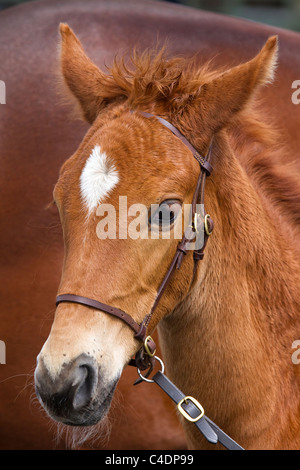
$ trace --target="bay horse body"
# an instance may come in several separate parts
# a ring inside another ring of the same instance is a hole
[[[1,131],[1,177],[3,229],[1,233],[2,289],[1,339],[6,342],[8,364],[1,366],[0,400],[1,406],[1,448],[51,448],[53,444],[48,419],[40,416],[40,410],[29,402],[30,376],[34,366],[34,359],[47,335],[52,320],[53,306],[62,267],[63,247],[57,212],[52,209],[44,210],[52,198],[52,192],[61,165],[77,148],[87,129],[85,124],[67,119],[69,108],[57,100],[54,76],[57,64],[57,44],[56,33],[59,22],[66,21],[72,26],[85,44],[89,54],[101,68],[118,53],[130,51],[137,43],[142,50],[158,38],[168,40],[169,52],[173,55],[198,53],[201,60],[209,59],[217,54],[216,64],[232,65],[251,58],[270,35],[278,32],[280,41],[280,64],[275,85],[264,90],[264,109],[267,114],[276,114],[277,124],[282,127],[283,137],[289,149],[284,155],[276,154],[274,158],[285,167],[297,156],[300,137],[297,127],[300,111],[291,101],[291,84],[300,77],[299,38],[297,34],[180,7],[153,2],[108,2],[46,1],[2,12],[0,18],[2,43],[6,46],[1,58],[1,80],[5,81],[7,90],[6,104],[1,107],[0,121]],[[145,384],[131,388],[135,373],[126,369],[119,383],[119,393],[126,404],[114,415],[117,404],[112,410],[112,428],[110,440],[101,448],[181,448],[185,446],[185,440],[165,397]],[[293,435],[274,436],[270,427],[270,436],[259,441],[259,436],[253,436],[253,427],[257,426],[257,416],[269,426],[273,410],[269,403],[253,414],[253,425],[248,421],[249,429],[244,429],[244,440],[248,447],[298,447]],[[244,425],[242,415],[248,412],[242,405],[248,400],[247,385],[239,391],[239,412],[229,420],[223,408],[226,404],[226,389],[211,402],[207,399],[208,415],[229,433],[239,424]],[[208,385],[217,371],[225,384],[229,369],[225,349],[220,349],[219,363],[214,354],[214,363],[202,363],[202,370]],[[213,347],[216,342],[215,331],[206,319],[201,326],[203,333],[203,348]],[[227,338],[225,326],[229,320],[220,316],[218,334],[225,345],[236,339],[234,334]],[[177,357],[177,362],[188,375],[181,378],[183,388],[189,387],[189,368]],[[169,344],[165,336],[164,356],[171,364],[174,344]],[[296,418],[291,428],[297,427],[293,389],[287,401]],[[269,352],[277,362],[276,345],[270,342]],[[247,152],[240,152],[241,162],[247,170]],[[293,330],[285,345],[288,359],[290,341],[293,337]],[[288,372],[284,368],[285,374],[281,380],[290,384]],[[283,414],[277,419],[286,420],[287,416]],[[291,196],[286,205],[294,203]],[[281,195],[284,200],[285,190],[283,186]],[[231,372],[235,363],[232,356]],[[180,333],[184,339],[184,327]],[[181,338],[175,338],[179,346]],[[238,363],[238,350],[235,359]]]

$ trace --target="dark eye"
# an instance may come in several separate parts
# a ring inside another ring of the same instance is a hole
[[[181,210],[181,202],[177,200],[164,200],[158,207],[154,205],[154,211],[151,207],[151,215],[149,219],[149,224],[153,226],[153,225],[157,226],[161,229],[171,227]]]

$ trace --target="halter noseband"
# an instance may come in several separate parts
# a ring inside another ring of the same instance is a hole
[[[197,182],[192,201],[192,226],[189,226],[177,247],[177,249],[169,268],[159,287],[155,300],[150,312],[144,318],[140,324],[135,321],[131,316],[122,310],[117,308],[89,298],[72,294],[66,294],[58,295],[56,299],[56,306],[64,302],[81,304],[106,313],[118,318],[127,324],[134,332],[134,338],[144,343],[143,346],[136,355],[135,360],[131,360],[131,365],[136,365],[141,371],[150,368],[149,374],[153,367],[156,346],[152,338],[147,333],[147,328],[161,298],[163,293],[168,285],[171,278],[176,269],[180,269],[183,257],[187,252],[187,245],[195,239],[200,214],[197,214],[197,204],[201,204],[204,208],[204,193],[206,177],[212,172],[212,167],[210,163],[211,155],[211,145],[207,157],[202,157],[186,138],[172,124],[160,117],[144,112],[139,113],[147,118],[154,118],[167,128],[187,146],[200,166],[200,173]],[[203,259],[205,247],[209,236],[212,232],[213,228],[213,222],[209,215],[204,212],[204,239],[201,249],[196,249],[193,254],[194,260],[194,275],[196,271],[197,262]]]

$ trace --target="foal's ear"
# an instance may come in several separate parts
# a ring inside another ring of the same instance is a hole
[[[278,47],[278,40],[277,36],[270,37],[258,55],[248,62],[232,68],[211,81],[203,85],[199,93],[202,119],[204,120],[203,124],[209,126],[209,132],[215,133],[227,124],[235,113],[243,109],[258,88],[273,81],[277,63]]]
[[[108,78],[86,55],[80,42],[70,27],[66,24],[60,23],[61,45],[61,65],[63,78],[67,86],[80,105],[85,120],[92,124],[101,109],[111,101],[116,98],[116,93],[105,94],[104,89],[104,84]]]

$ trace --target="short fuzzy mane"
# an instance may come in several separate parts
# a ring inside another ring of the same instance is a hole
[[[201,85],[211,80],[221,72],[212,70],[211,63],[207,62],[200,67],[196,63],[196,57],[188,59],[183,57],[167,58],[166,49],[164,46],[161,50],[146,50],[139,54],[135,49],[128,62],[124,58],[115,58],[113,64],[108,70],[105,81],[101,84],[104,88],[103,92],[111,97],[113,92],[116,96],[123,94],[128,100],[130,105],[135,108],[144,107],[151,108],[155,102],[156,109],[160,107],[167,107],[168,111],[179,112],[184,108],[193,94],[194,98],[200,91]]]

